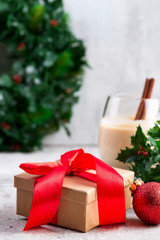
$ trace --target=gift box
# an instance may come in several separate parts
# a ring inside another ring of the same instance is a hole
[[[97,184],[94,182],[78,176],[65,176],[63,182],[62,191],[59,205],[56,218],[56,225],[63,227],[72,229],[77,230],[82,232],[86,232],[95,227],[99,225],[99,218],[97,196]],[[15,176],[14,181],[14,185],[17,189],[17,214],[23,216],[28,217],[30,212],[31,207],[35,181],[39,176],[26,173],[22,173]],[[125,204],[126,210],[131,209],[131,194],[129,189],[131,180],[131,183],[134,179],[134,172],[127,170],[115,168],[115,169],[123,178],[124,182]],[[55,224],[55,219],[49,223]]]

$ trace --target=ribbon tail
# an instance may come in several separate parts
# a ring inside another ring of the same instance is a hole
[[[97,189],[98,201],[99,215],[100,225],[116,223],[122,223],[126,221],[125,199],[124,194],[124,182],[122,176],[115,170],[111,167],[105,163],[94,157],[95,158],[95,162],[97,175]]]
[[[102,161],[92,155],[88,153],[85,153],[83,157],[84,162],[88,163],[88,168],[96,170],[96,174],[93,174],[88,172],[84,172],[76,174],[77,175],[81,177],[83,177],[91,181],[96,182],[97,182],[97,195],[98,203],[99,215],[99,219],[100,225],[110,224],[115,223],[122,223],[126,221],[125,199],[124,192],[124,181],[122,177],[118,172],[108,165]]]
[[[65,175],[65,171],[66,171],[65,167],[60,165],[48,174],[47,175],[36,180],[34,190],[32,204],[28,220],[24,229],[24,231],[29,229],[35,227],[49,223],[56,215],[57,210],[59,205],[61,195],[63,180]]]

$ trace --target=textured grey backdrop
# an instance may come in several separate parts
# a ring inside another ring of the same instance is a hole
[[[140,92],[140,96],[143,87],[144,81],[146,77],[155,77],[157,81],[153,94],[160,97],[160,14],[160,0],[136,0],[132,1],[124,0],[87,0],[83,1],[75,0],[65,0],[66,10],[71,14],[71,24],[76,35],[84,40],[87,48],[87,54],[88,60],[92,68],[86,71],[83,87],[80,94],[81,98],[79,104],[74,107],[74,115],[70,127],[73,136],[70,139],[65,136],[64,131],[61,131],[53,137],[47,138],[47,142],[56,143],[73,143],[96,144],[97,142],[99,123],[107,95],[119,91],[125,91]]]
[[[87,58],[92,68],[87,70],[85,75],[83,87],[80,93],[80,102],[74,108],[74,113],[71,124],[69,126],[72,133],[72,137],[68,138],[63,130],[53,136],[47,137],[44,142],[52,144],[96,144],[98,132],[99,123],[102,113],[106,96],[114,92],[123,91],[141,92],[143,87],[145,77],[156,77],[156,87],[154,91],[154,95],[160,96],[160,10],[160,0],[136,0],[132,1],[124,0],[87,0],[83,1],[77,0],[64,0],[66,10],[70,13],[71,19],[71,25],[76,35],[85,41],[87,49]],[[1,54],[1,63],[3,58]],[[6,64],[4,60],[2,61]]]

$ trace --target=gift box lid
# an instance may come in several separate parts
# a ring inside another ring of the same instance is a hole
[[[65,199],[71,201],[77,202],[81,204],[85,204],[85,205],[97,199],[96,187],[96,183],[78,176],[67,176],[64,178],[61,199]],[[35,179],[40,177],[40,176],[29,174],[24,172],[24,173],[19,174],[14,177],[14,186],[19,189],[22,189],[28,191],[32,191],[33,193]],[[123,177],[124,183],[124,187],[129,186],[131,180],[132,182],[134,177],[134,172],[127,170],[115,168],[116,171]]]

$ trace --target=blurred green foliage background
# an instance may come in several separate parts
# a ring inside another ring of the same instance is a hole
[[[46,135],[57,131],[61,126],[65,128],[67,134],[70,134],[67,125],[72,117],[72,107],[78,100],[77,91],[81,88],[84,69],[87,64],[85,53],[85,48],[83,42],[75,37],[69,26],[68,17],[64,10],[62,0],[46,0],[41,1],[23,0],[19,1],[15,0],[0,0],[0,41],[4,43],[7,48],[9,58],[14,62],[9,74],[1,73],[0,78],[0,151],[33,151],[36,147],[40,148],[42,139]]]

